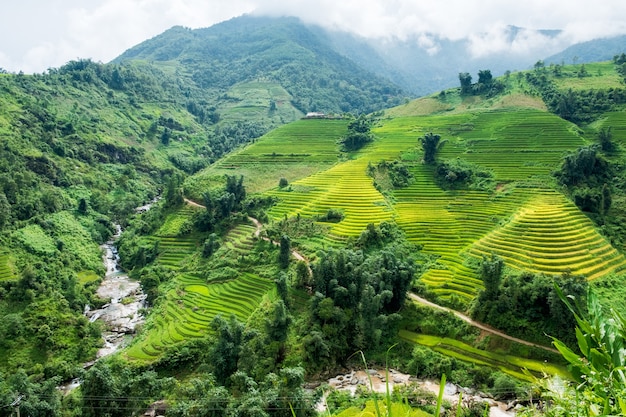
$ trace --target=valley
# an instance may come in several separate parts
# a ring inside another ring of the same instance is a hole
[[[623,326],[626,228],[624,154],[626,143],[625,64],[618,55],[613,61],[568,65],[546,64],[494,78],[484,69],[475,84],[459,73],[459,85],[422,98],[403,100],[403,91],[331,50],[312,32],[290,19],[269,20],[244,18],[245,33],[227,48],[214,40],[230,36],[236,21],[201,31],[176,27],[131,49],[108,65],[80,59],[42,75],[0,74],[0,407],[22,394],[25,416],[135,416],[160,403],[168,416],[312,416],[322,394],[332,405],[331,416],[352,416],[371,409],[374,415],[436,415],[441,400],[413,385],[378,396],[361,387],[354,398],[318,383],[346,370],[391,368],[420,379],[443,380],[482,391],[500,401],[526,401],[525,415],[554,415],[543,406],[554,400],[553,384],[564,384],[567,399],[584,392],[589,410],[603,398],[606,411],[617,412],[626,384],[614,370],[623,366]],[[107,330],[95,318],[109,314],[120,320],[116,333],[134,333],[119,349],[101,341]],[[446,415],[482,415],[485,404],[452,398],[442,405]],[[55,385],[75,378],[82,381],[78,389],[61,395]],[[119,276],[115,251],[125,272],[121,287],[105,288]],[[112,351],[85,371],[82,364],[103,356],[103,348]],[[198,59],[209,44],[214,60]],[[305,118],[308,111],[323,111],[327,117]],[[263,52],[249,57],[251,44]],[[594,375],[606,377],[603,390]],[[105,247],[107,264],[100,262]]]

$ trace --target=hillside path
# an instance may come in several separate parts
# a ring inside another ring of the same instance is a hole
[[[470,325],[492,334],[514,342],[559,354],[557,350],[553,348],[534,343],[518,338],[509,335],[485,324],[475,321],[468,316],[460,312],[447,307],[442,306],[425,299],[409,291],[408,296],[413,301],[431,308],[450,313]],[[300,253],[296,250],[292,250],[291,253],[293,257],[300,261],[304,261],[310,274],[312,275],[312,270],[309,261]],[[253,223],[256,228],[254,235],[259,238],[264,225],[257,219],[249,216],[248,219]],[[205,208],[204,206],[185,198],[184,201],[189,204],[196,207]],[[260,237],[264,240],[270,242],[278,247],[281,244],[266,237]]]
[[[260,237],[263,225],[258,219],[248,216],[248,220],[252,222],[256,228],[254,235],[255,237],[263,239],[263,240],[271,243],[276,246],[280,246],[280,243],[271,239],[267,237]],[[300,261],[305,261],[309,274],[312,275],[312,269],[310,268],[310,264],[307,258],[306,258],[300,253],[295,249],[291,251],[291,255],[296,259]],[[184,197],[184,201],[188,204],[195,207],[202,208],[206,208],[205,206]]]
[[[485,324],[475,321],[468,316],[458,311],[437,304],[418,296],[418,295],[409,292],[408,294],[411,299],[416,302],[434,309],[447,312],[452,314],[463,321],[471,325],[484,331],[511,341],[533,347],[559,354],[557,350],[553,348],[531,342],[511,336]]]

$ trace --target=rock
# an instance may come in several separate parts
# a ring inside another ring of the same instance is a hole
[[[454,384],[450,383],[446,383],[444,389],[444,394],[447,395],[456,395],[458,392],[458,387]]]
[[[355,376],[353,376],[350,381],[350,384],[353,385],[357,385],[359,382],[358,378]]]
[[[397,376],[393,378],[393,382],[397,384],[405,382],[399,377]]]
[[[379,372],[373,369],[368,369],[367,372],[370,375],[375,375]]]

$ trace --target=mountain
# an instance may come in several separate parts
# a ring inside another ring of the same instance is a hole
[[[243,16],[207,28],[192,30],[181,27],[175,27],[130,49],[114,60],[115,63],[144,61],[188,79],[206,94],[208,101],[226,118],[235,118],[238,114],[258,112],[278,124],[296,119],[311,111],[330,113],[369,113],[401,102],[406,93],[385,78],[372,74],[332,49],[324,40],[295,18],[270,18]],[[248,89],[265,89],[265,96],[249,97]]]
[[[320,26],[305,24],[297,18],[285,17],[276,18],[244,15],[208,28],[193,30],[175,27],[130,49],[113,61],[119,63],[138,59],[169,68],[178,68],[178,74],[189,76],[200,87],[219,95],[239,84],[261,80],[282,85],[291,96],[291,105],[300,112],[317,111],[337,112],[346,111],[355,112],[372,111],[389,105],[404,94],[416,96],[426,95],[457,85],[459,72],[476,73],[480,70],[490,69],[494,75],[501,75],[508,71],[527,69],[548,53],[555,52],[560,46],[557,30],[532,31],[509,25],[496,35],[480,34],[474,39],[451,40],[428,34],[406,39],[370,39],[346,32],[330,30]],[[483,53],[475,48],[480,42],[494,42],[493,36],[498,36],[497,52]],[[531,37],[539,37],[544,41],[527,51],[515,51]],[[302,70],[308,73],[307,78],[296,76]]]
[[[481,54],[475,50],[479,41],[468,38],[453,41],[434,35],[423,35],[402,40],[397,38],[383,39],[367,39],[349,33],[318,29],[335,49],[365,68],[381,76],[388,78],[408,91],[418,96],[422,96],[455,86],[459,83],[458,75],[461,71],[476,74],[480,70],[489,69],[495,75],[503,75],[506,71],[523,70],[529,68],[548,51],[553,51],[560,46],[557,37],[561,32],[557,30],[530,31],[514,26],[507,26],[502,33],[498,33],[498,51]],[[539,37],[545,40],[543,47],[538,47],[522,52],[515,50],[517,44],[522,44],[531,36]],[[489,41],[489,34],[478,35],[482,41]]]
[[[573,45],[558,53],[548,57],[543,61],[547,64],[558,64],[585,63],[611,60],[615,56],[626,52],[626,35],[597,39]]]

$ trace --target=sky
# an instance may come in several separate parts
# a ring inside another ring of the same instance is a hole
[[[467,38],[474,56],[482,56],[505,50],[529,54],[551,48],[555,52],[574,43],[602,37],[626,34],[626,1],[622,0],[318,0],[43,0],[17,0],[4,5],[0,14],[0,68],[13,72],[44,72],[49,68],[56,68],[71,60],[89,58],[98,62],[108,62],[131,47],[176,25],[200,29],[243,14],[299,17],[307,23],[314,23],[333,29],[348,31],[365,37],[382,38],[397,38],[414,42],[433,54],[437,54],[437,39],[457,40]],[[528,29],[512,43],[507,41],[505,29],[509,24]],[[560,29],[564,32],[555,39],[549,40],[537,33],[537,29]]]

